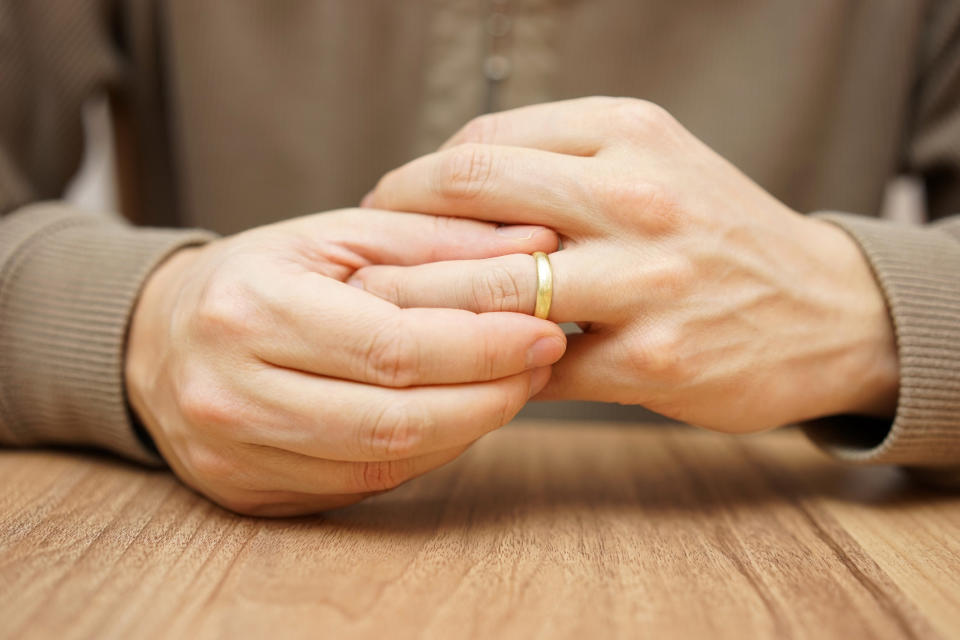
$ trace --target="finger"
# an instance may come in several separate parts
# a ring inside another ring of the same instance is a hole
[[[249,372],[240,391],[247,401],[245,406],[211,411],[214,420],[231,438],[244,442],[274,447],[317,458],[346,461],[401,460],[465,445],[508,422],[549,379],[549,368],[542,368],[498,380],[468,384],[419,387],[399,390],[312,376],[289,370],[267,368],[258,372]]]
[[[344,462],[311,457],[275,448],[256,445],[244,445],[235,477],[223,479],[235,487],[249,489],[294,492],[313,495],[368,494],[392,489],[414,478],[448,463],[464,452],[467,446],[459,446],[446,450],[399,460],[360,462]]]
[[[655,380],[642,375],[643,371],[655,370],[667,363],[652,361],[656,357],[660,357],[651,350],[645,355],[641,348],[632,349],[630,357],[625,352],[623,337],[613,332],[599,332],[568,336],[569,344],[566,356],[552,368],[552,376],[547,386],[536,397],[537,401],[560,400],[579,400],[636,404],[636,399],[648,397],[652,391]],[[623,366],[630,366],[630,371],[624,371]]]
[[[406,265],[443,260],[481,258],[520,252],[554,251],[559,243],[554,230],[526,223],[504,227],[485,221],[370,209],[349,209],[302,217],[283,223],[306,240],[308,250],[321,259],[328,260],[332,257],[352,267],[347,273],[366,264],[391,264]],[[330,251],[338,252],[330,257]]]
[[[355,274],[354,279],[365,290],[401,307],[447,307],[477,312],[503,311],[532,314],[535,308],[538,282],[535,260],[529,255],[511,255],[484,260],[452,261],[407,267],[373,266],[362,269]],[[552,253],[549,257],[553,275],[553,292],[549,319],[555,322],[611,321],[623,302],[622,297],[609,295],[606,288],[612,284],[612,275],[605,264],[590,257],[590,252],[575,248]]]
[[[505,111],[482,115],[472,120],[440,147],[444,149],[467,143],[529,147],[560,153],[581,156],[591,156],[620,137],[623,132],[618,130],[618,117],[611,117],[619,108],[639,102],[631,99],[596,96],[525,106]]]
[[[512,110],[480,116],[469,123],[440,148],[445,149],[461,144],[474,143],[526,147],[579,156],[601,155],[607,149],[630,149],[633,157],[640,151],[657,147],[668,139],[675,139],[682,128],[668,112],[654,103],[642,99],[596,96],[522,107]]]
[[[456,216],[507,223],[529,223],[549,226],[562,234],[577,236],[590,230],[594,203],[587,187],[591,160],[533,149],[476,144],[464,144],[421,157],[385,175],[369,197],[370,206],[384,209]]]
[[[262,292],[269,305],[270,319],[250,344],[255,354],[266,362],[279,366],[327,376],[391,387],[403,387],[493,380],[551,364],[563,356],[565,338],[561,329],[552,323],[521,314],[477,314],[457,309],[401,309],[357,288],[325,278],[307,275],[284,287]]]

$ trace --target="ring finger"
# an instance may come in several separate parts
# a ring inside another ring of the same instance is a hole
[[[383,266],[379,265],[363,268],[355,274],[354,281],[368,291],[401,307],[449,307],[477,312],[504,311],[532,314],[535,308],[539,280],[535,262],[531,256],[522,253],[490,259],[441,262],[407,267]],[[555,252],[549,256],[552,273],[552,299],[548,319],[555,322],[610,322],[618,318],[623,299],[610,295],[609,291],[617,289],[612,279],[616,276],[599,261],[592,259],[589,248],[578,247]]]

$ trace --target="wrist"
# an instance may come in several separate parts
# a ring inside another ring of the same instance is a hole
[[[203,247],[186,247],[172,254],[156,267],[145,282],[131,316],[124,358],[124,381],[127,399],[135,418],[139,420],[149,435],[156,439],[155,422],[148,400],[152,390],[158,386],[157,372],[161,370],[159,364],[163,359],[169,332],[169,321],[186,276]]]
[[[840,227],[822,220],[808,219],[816,228],[815,244],[833,276],[825,286],[830,288],[828,299],[838,301],[840,313],[824,329],[832,334],[840,346],[835,353],[834,361],[826,364],[819,377],[823,382],[834,386],[826,414],[858,414],[891,419],[895,414],[899,392],[899,360],[893,322],[883,294],[870,265],[856,241]]]

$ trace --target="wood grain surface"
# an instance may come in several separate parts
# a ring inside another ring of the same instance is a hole
[[[360,505],[314,517],[280,520],[244,518],[228,513],[187,490],[166,472],[148,471],[108,457],[57,451],[0,451],[0,636],[7,638],[641,638],[932,638],[960,636],[960,497],[919,486],[895,468],[846,468],[826,458],[793,429],[739,439],[676,426],[541,421],[516,423],[485,438],[454,464]]]

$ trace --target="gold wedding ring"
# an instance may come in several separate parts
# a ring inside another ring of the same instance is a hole
[[[553,291],[553,276],[551,264],[547,254],[538,251],[532,254],[535,260],[537,273],[537,290],[534,316],[538,318],[545,319],[548,317],[551,307]]]

